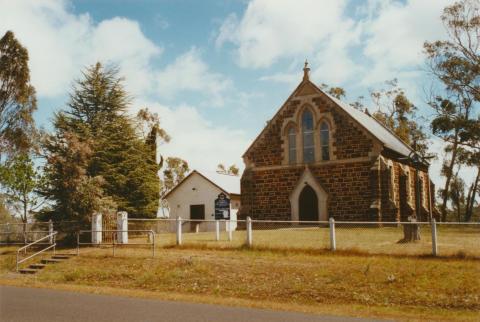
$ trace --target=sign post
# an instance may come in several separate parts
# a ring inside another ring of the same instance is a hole
[[[230,220],[230,198],[229,200],[223,192],[218,195],[218,197],[215,201],[215,220]]]

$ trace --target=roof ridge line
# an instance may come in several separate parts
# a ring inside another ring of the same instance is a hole
[[[385,125],[381,122],[373,115],[367,115],[376,121],[379,124],[383,127],[393,135],[400,141],[408,148],[412,151],[414,151],[412,147],[408,144],[401,138],[392,130]]]
[[[403,140],[390,129],[383,124],[373,116],[371,115],[356,109],[348,103],[345,102],[323,91],[323,90],[319,89],[319,90],[336,103],[335,100],[339,101],[340,103],[344,104],[353,109],[357,110],[357,111],[366,115],[370,118],[372,119],[383,128],[389,132],[391,134],[409,150],[414,151],[412,147]],[[384,141],[382,139],[377,137],[374,133],[364,126],[365,129],[375,137],[382,142]],[[338,104],[338,103],[336,104],[341,106],[342,105]]]

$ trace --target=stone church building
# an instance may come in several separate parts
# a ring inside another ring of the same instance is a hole
[[[415,171],[410,160],[412,148],[365,111],[361,111],[325,93],[309,80],[309,69],[306,62],[302,81],[243,155],[245,170],[241,179],[241,206],[239,220],[249,216],[253,219],[270,220],[328,220],[331,216],[337,220],[354,221],[404,221],[410,216],[417,216],[418,220],[429,220],[431,216],[434,187],[429,178],[427,163],[422,163],[418,172],[419,180],[420,209],[416,212]]]

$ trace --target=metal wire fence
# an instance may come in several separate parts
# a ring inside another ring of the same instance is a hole
[[[76,232],[80,230],[89,228],[88,224],[77,221],[69,221],[53,222],[50,221],[46,222],[15,223],[0,224],[0,245],[24,245],[37,240],[57,230],[58,234],[56,237],[59,244],[72,244],[75,239]]]
[[[12,223],[0,224],[0,245],[14,244],[12,245],[25,244],[34,241],[45,236],[49,234],[50,222],[34,222],[32,223]]]
[[[470,257],[480,258],[480,223],[388,222],[301,221],[245,220],[228,221],[224,220],[160,219],[128,219],[128,245],[151,243],[151,236],[144,231],[152,231],[155,235],[155,247],[167,247],[182,245],[199,247],[228,248],[253,247],[258,249],[297,250],[333,250],[370,254],[405,255],[430,255]],[[13,223],[0,225],[0,244],[25,244],[46,236],[51,231],[58,231],[57,241],[75,244],[77,232],[91,230],[88,224],[72,221],[59,222]],[[418,239],[408,243],[405,238],[408,227],[416,227]],[[81,234],[81,242],[89,243],[93,234],[85,232]]]
[[[404,255],[415,255],[465,256],[480,258],[480,223],[443,223],[421,222],[386,222],[300,221],[252,220],[223,221],[208,220],[144,219],[129,219],[128,223],[129,229],[152,229],[157,235],[157,247],[179,245],[206,247],[235,248],[246,246],[260,249],[295,250],[309,251],[314,250],[333,250],[369,254]],[[406,234],[413,227],[417,230],[414,240],[408,240]]]

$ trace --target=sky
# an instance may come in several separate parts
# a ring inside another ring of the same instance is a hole
[[[303,63],[308,58],[312,82],[345,88],[347,95],[346,101],[353,101],[360,95],[368,98],[370,90],[382,87],[385,81],[397,78],[400,85],[419,109],[419,113],[427,119],[433,115],[426,103],[428,90],[432,85],[428,78],[423,51],[423,42],[446,38],[440,18],[443,8],[454,2],[445,0],[251,0],[190,0],[80,0],[0,0],[0,36],[10,29],[29,51],[32,82],[37,91],[38,107],[35,118],[38,124],[50,131],[53,113],[65,107],[75,79],[80,78],[82,69],[99,61],[107,65],[116,65],[125,79],[125,88],[132,95],[131,113],[145,107],[159,114],[162,125],[173,139],[160,147],[160,153],[166,156],[178,156],[188,161],[191,169],[214,170],[218,163],[235,164],[243,168],[242,154],[303,78]],[[440,157],[431,166],[432,179],[438,185],[442,182],[439,172],[443,151],[441,141],[432,137],[430,150]],[[468,182],[468,169],[465,175]]]

